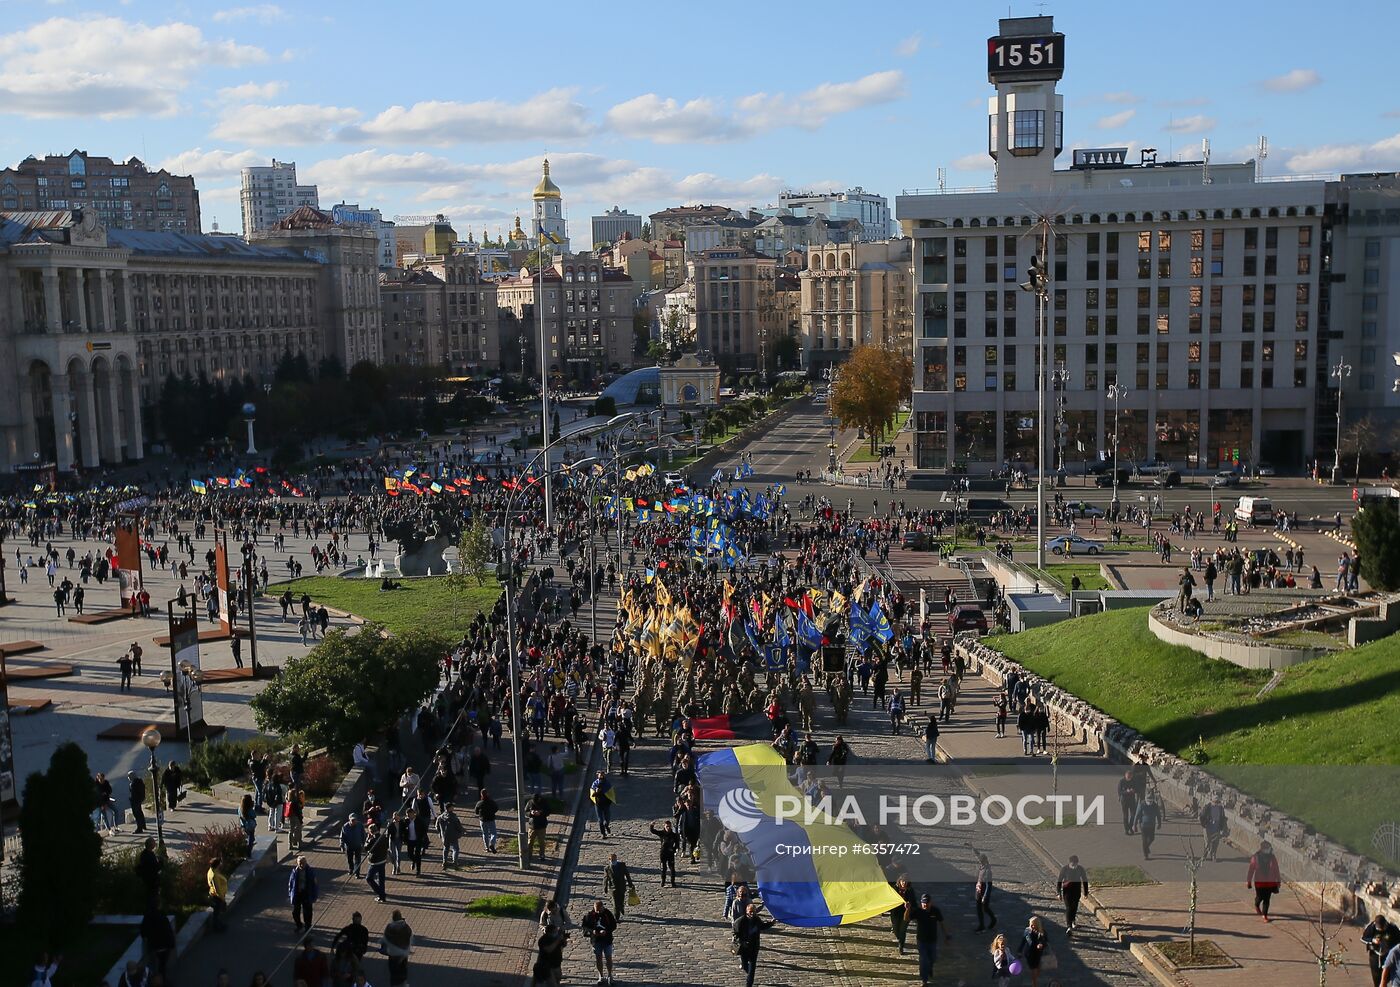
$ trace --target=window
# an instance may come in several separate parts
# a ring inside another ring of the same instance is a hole
[[[1204,270],[1204,262],[1202,257],[1192,257],[1190,260],[1190,276],[1193,278],[1202,278]]]
[[[1256,286],[1252,285],[1244,285],[1243,290],[1242,301],[1245,306],[1252,306],[1256,304]]]
[[[1192,229],[1190,233],[1191,250],[1195,252],[1204,250],[1204,229]]]
[[[1307,369],[1304,367],[1295,367],[1293,377],[1293,386],[1299,388],[1306,387],[1307,383]]]
[[[1271,254],[1265,256],[1264,272],[1265,276],[1275,276],[1277,273],[1277,256]]]
[[[1298,245],[1301,247],[1307,247],[1311,245],[1312,239],[1312,228],[1308,226],[1304,226],[1298,228]]]
[[[1189,389],[1200,389],[1200,370],[1197,368],[1188,368],[1187,377],[1187,385]]]
[[[1213,252],[1218,252],[1224,249],[1224,230],[1220,228],[1211,229],[1211,248]]]
[[[1158,248],[1159,252],[1169,252],[1171,248],[1172,236],[1171,231],[1159,231],[1158,236]]]
[[[1210,262],[1210,272],[1212,276],[1223,276],[1223,261],[1218,258],[1213,258]]]
[[[1302,360],[1306,360],[1308,356],[1308,343],[1305,339],[1295,342],[1295,359]],[[1363,348],[1363,363],[1367,362],[1364,357],[1367,348]],[[1372,363],[1374,359],[1374,348],[1371,348]]]
[[[1086,263],[1086,270],[1085,279],[1091,281],[1097,281],[1100,277],[1100,264],[1098,260],[1088,260]]]
[[[1246,367],[1240,369],[1240,387],[1244,389],[1252,389],[1254,380],[1254,368]]]
[[[993,283],[997,281],[997,265],[994,261],[990,261],[985,264],[984,271],[984,280],[988,283]]]
[[[1303,253],[1298,255],[1297,262],[1297,273],[1300,275],[1306,275],[1310,273],[1311,267],[1311,255]]]
[[[1149,253],[1151,249],[1151,231],[1140,231],[1138,234],[1138,253]]]
[[[1003,264],[1003,281],[1008,283],[1017,281],[1017,268],[1015,263]]]
[[[1374,321],[1364,321],[1361,327],[1361,331],[1363,338],[1375,338],[1377,334],[1377,323]]]
[[[1166,258],[1161,258],[1158,262],[1158,275],[1159,279],[1169,279],[1171,276],[1171,260]]]
[[[1307,305],[1310,300],[1310,284],[1306,283],[1301,283],[1296,286],[1296,302],[1300,305]]]
[[[1246,250],[1257,249],[1258,243],[1258,228],[1251,227],[1245,230],[1245,241],[1244,245]]]
[[[1261,346],[1262,362],[1272,362],[1274,358],[1274,343],[1270,341],[1264,341]]]
[[[1150,259],[1145,256],[1140,256],[1137,263],[1137,275],[1139,279],[1148,279],[1151,275],[1151,268]]]
[[[1241,314],[1241,332],[1251,333],[1255,331],[1255,314],[1252,312],[1246,312]]]
[[[1138,308],[1148,308],[1151,304],[1151,288],[1141,287],[1137,289],[1136,298],[1136,303]]]
[[[1278,242],[1278,227],[1268,227],[1265,232],[1265,245],[1266,249],[1276,249]]]
[[[1363,285],[1367,287],[1378,287],[1379,283],[1379,270],[1376,268],[1366,268],[1363,274]]]
[[[1266,306],[1272,306],[1276,304],[1277,285],[1271,284],[1265,284],[1263,294],[1263,304]]]
[[[1261,379],[1260,386],[1266,389],[1271,389],[1274,385],[1274,372],[1272,367],[1264,367],[1261,371],[1260,375]]]
[[[1189,297],[1189,304],[1193,306],[1199,306],[1203,304],[1203,290],[1201,286],[1192,286],[1188,289]]]
[[[1013,138],[1012,149],[1014,154],[1017,149],[1025,149],[1032,152],[1037,151],[1044,147],[1044,110],[1016,110],[1013,117]]]
[[[1380,258],[1381,252],[1381,242],[1380,238],[1368,238],[1365,243],[1364,253],[1366,260],[1376,260]],[[44,179],[40,179],[41,185]]]
[[[1096,233],[1089,233],[1086,238],[1086,253],[1090,255],[1098,255],[1100,251],[1100,234]]]
[[[1247,256],[1243,258],[1243,275],[1249,277],[1253,277],[1257,275],[1257,257],[1253,256]]]

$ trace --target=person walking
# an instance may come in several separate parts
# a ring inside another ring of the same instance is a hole
[[[1150,794],[1139,804],[1135,818],[1135,825],[1140,834],[1144,860],[1151,859],[1151,847],[1155,839],[1157,829],[1163,818],[1163,812],[1155,797]]]
[[[161,779],[166,795],[166,810],[172,814],[181,798],[180,788],[183,781],[183,773],[178,764],[172,759],[168,764],[166,770]]]
[[[347,873],[357,878],[362,877],[361,871],[366,839],[366,830],[357,813],[352,812],[341,828],[339,839],[339,846],[345,855],[347,866]]]
[[[296,929],[299,933],[303,928],[310,930],[313,925],[313,907],[318,895],[316,875],[305,856],[300,854],[289,876],[287,892]]]
[[[547,859],[546,840],[548,820],[552,809],[542,793],[536,792],[525,806],[528,820],[528,846],[533,852],[537,849],[540,860]]]
[[[495,853],[498,839],[496,818],[498,813],[498,805],[485,789],[482,789],[480,798],[474,808],[474,813],[478,817],[484,848],[488,853]]]
[[[377,825],[372,823],[369,828],[367,839],[367,855],[368,868],[365,880],[378,901],[383,902],[387,900],[385,888],[386,880],[386,870],[389,856],[390,836]]]
[[[990,906],[990,898],[993,886],[991,865],[988,856],[978,852],[976,856],[978,864],[974,889],[974,896],[978,925],[974,931],[980,932],[986,929],[994,928],[996,924],[996,917]]]
[[[96,772],[94,779],[96,798],[97,822],[99,830],[108,835],[118,832],[116,812],[112,807],[116,802],[112,785],[103,772]]]
[[[1009,987],[1012,978],[1011,965],[1015,958],[1008,946],[1004,934],[998,934],[994,938],[989,948],[993,966],[993,976],[996,987]]]
[[[932,902],[931,896],[926,893],[920,896],[919,906],[909,910],[909,921],[915,927],[919,964],[919,977],[922,987],[929,987],[933,974],[933,967],[937,959],[937,948],[940,929],[944,943],[951,941],[942,913]]]
[[[901,900],[899,904],[895,905],[888,913],[891,920],[892,931],[897,942],[900,955],[904,955],[906,951],[907,934],[913,910],[917,907],[913,885],[906,874],[901,874],[891,886]]]
[[[1138,803],[1137,787],[1133,772],[1129,769],[1117,783],[1117,792],[1123,819],[1124,835],[1133,835],[1136,831],[1136,819]]]
[[[749,903],[742,914],[734,922],[732,928],[734,945],[741,964],[741,969],[746,975],[746,987],[753,987],[761,944],[762,933],[776,924],[774,920],[767,920],[760,917],[755,904]]]
[[[156,851],[157,844],[155,839],[147,837],[134,869],[146,892],[147,911],[158,910],[160,888],[164,863]]]
[[[238,814],[238,822],[244,833],[247,841],[248,855],[252,856],[256,835],[256,830],[258,814],[254,804],[254,800],[252,794],[245,794],[242,798]]]
[[[127,774],[129,805],[135,825],[134,833],[142,833],[146,831],[146,821],[144,811],[144,802],[146,795],[146,787],[144,779],[134,771],[129,771]]]
[[[385,927],[382,934],[381,950],[388,956],[389,987],[404,987],[408,984],[409,960],[412,952],[413,932],[399,910],[394,909],[391,920]]]
[[[435,823],[442,842],[442,862],[444,870],[458,865],[460,857],[460,841],[464,831],[463,822],[456,816],[453,806],[447,802]]]
[[[612,895],[615,916],[619,919],[623,916],[630,897],[636,897],[636,889],[629,870],[625,862],[621,861],[616,853],[611,853],[604,871],[603,891]]]
[[[1025,703],[1018,715],[1017,728],[1021,736],[1023,744],[1023,756],[1031,756],[1034,752],[1035,737],[1037,724],[1036,705],[1033,701]]]
[[[1226,815],[1222,805],[1220,796],[1217,794],[1203,807],[1199,816],[1199,822],[1204,832],[1204,859],[1214,861],[1218,859],[1218,847],[1223,838],[1228,835],[1228,824]]]
[[[300,851],[302,839],[304,816],[304,807],[301,791],[289,785],[283,807],[283,817],[288,833],[288,849],[292,851]]]
[[[592,945],[598,977],[597,983],[601,985],[612,983],[613,969],[614,937],[618,924],[616,917],[606,907],[603,899],[599,898],[595,902],[594,907],[584,915],[580,923],[583,933]]]
[[[613,786],[603,770],[599,770],[590,787],[590,799],[594,805],[596,818],[601,836],[606,839],[610,836],[611,816],[611,809],[616,797]]]
[[[122,654],[116,661],[119,667],[120,677],[119,691],[130,691],[131,689],[133,670],[133,665],[130,653],[128,652]]]
[[[680,835],[676,832],[672,820],[666,820],[660,829],[654,822],[649,828],[651,833],[657,837],[660,842],[659,851],[659,860],[661,876],[661,886],[666,887],[666,873],[670,872],[672,888],[676,887],[676,868],[675,863],[680,844]]]
[[[1254,908],[1266,924],[1270,921],[1269,911],[1271,898],[1279,889],[1281,884],[1279,864],[1269,841],[1265,840],[1250,858],[1246,879],[1248,887],[1252,887],[1255,893]]]
[[[227,929],[223,918],[227,903],[228,880],[222,869],[222,860],[216,857],[210,859],[206,873],[206,884],[211,912],[210,929],[215,932],[222,932]]]
[[[1023,959],[1025,968],[1031,973],[1031,987],[1038,987],[1038,983],[1042,961],[1046,949],[1047,941],[1042,920],[1037,916],[1032,916],[1029,920],[1018,950]]]
[[[1383,914],[1378,914],[1364,929],[1360,938],[1367,951],[1368,962],[1374,987],[1379,987],[1381,980],[1381,969],[1389,953],[1400,945],[1400,929],[1389,922]]]
[[[1057,882],[1057,893],[1064,907],[1067,934],[1072,934],[1076,929],[1077,914],[1081,899],[1090,889],[1089,878],[1077,855],[1071,855],[1067,864],[1062,867]]]
[[[267,779],[262,789],[265,803],[268,809],[268,822],[270,831],[274,834],[280,832],[285,828],[283,819],[284,803],[284,789],[277,771],[270,768],[267,775]]]

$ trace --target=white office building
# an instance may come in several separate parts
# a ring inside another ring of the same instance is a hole
[[[856,219],[862,226],[861,240],[878,241],[888,239],[892,231],[888,201],[884,196],[866,192],[861,186],[842,192],[796,192],[786,191],[780,194],[778,206],[761,210],[766,215],[780,215],[785,211],[793,216],[806,217],[821,215],[834,222]]]
[[[643,220],[641,216],[632,214],[615,206],[603,214],[591,217],[592,246],[596,247],[601,244],[611,246],[626,233],[634,239],[640,239],[642,234]]]
[[[380,209],[374,208],[362,208],[357,204],[350,204],[343,202],[332,207],[331,214],[335,221],[342,224],[365,226],[375,230],[379,240],[378,263],[379,268],[397,267],[396,249],[397,245],[395,222],[383,219]]]
[[[1161,460],[1196,469],[1265,462],[1290,471],[1332,464],[1336,398],[1328,368],[1344,338],[1358,365],[1363,354],[1348,341],[1367,321],[1340,320],[1329,299],[1339,290],[1330,271],[1340,238],[1371,233],[1369,226],[1349,232],[1332,221],[1347,188],[1352,199],[1385,196],[1375,207],[1385,222],[1366,243],[1347,247],[1357,278],[1373,277],[1375,292],[1356,291],[1356,310],[1372,316],[1369,360],[1378,367],[1400,340],[1381,296],[1400,257],[1395,176],[1270,181],[1259,177],[1255,164],[1158,163],[1149,149],[1131,161],[1124,147],[1077,150],[1069,169],[1054,169],[1064,138],[1063,100],[1054,90],[1064,68],[1064,35],[1055,33],[1050,16],[1002,19],[998,36],[989,40],[989,152],[997,164],[996,191],[910,190],[896,199],[899,223],[913,240],[915,468],[927,476],[954,468],[984,473],[1008,464],[1036,466],[1038,337],[1037,296],[1027,289],[1033,256],[1044,256],[1049,279],[1043,323],[1053,392],[1047,398],[1047,464],[1075,472],[1083,463],[1112,455],[1115,411],[1118,453],[1123,461]],[[1390,381],[1376,368],[1366,380],[1374,399],[1389,402]],[[1116,404],[1108,392],[1115,383],[1124,390]]]
[[[273,158],[271,166],[256,166],[242,169],[240,199],[244,235],[249,236],[259,231],[268,229],[303,205],[319,210],[318,186],[297,184],[296,162],[280,162]]]

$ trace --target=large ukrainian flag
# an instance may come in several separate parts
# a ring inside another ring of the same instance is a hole
[[[779,796],[801,796],[788,780],[785,761],[770,745],[756,744],[704,754],[697,761],[706,809],[715,812],[725,826],[741,838],[753,859],[764,904],[774,917],[790,925],[812,927],[852,924],[883,913],[904,902],[888,884],[874,855],[863,840],[844,824],[819,821],[808,824],[801,818],[776,820],[776,801]]]

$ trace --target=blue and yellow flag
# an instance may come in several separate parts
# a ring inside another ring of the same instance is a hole
[[[810,823],[805,815],[780,818],[780,797],[790,806],[803,798],[789,782],[783,757],[767,744],[753,744],[704,754],[696,760],[706,807],[743,842],[755,866],[760,893],[768,910],[777,919],[793,926],[818,927],[854,924],[903,904],[886,879],[868,845],[848,827],[822,812]]]

